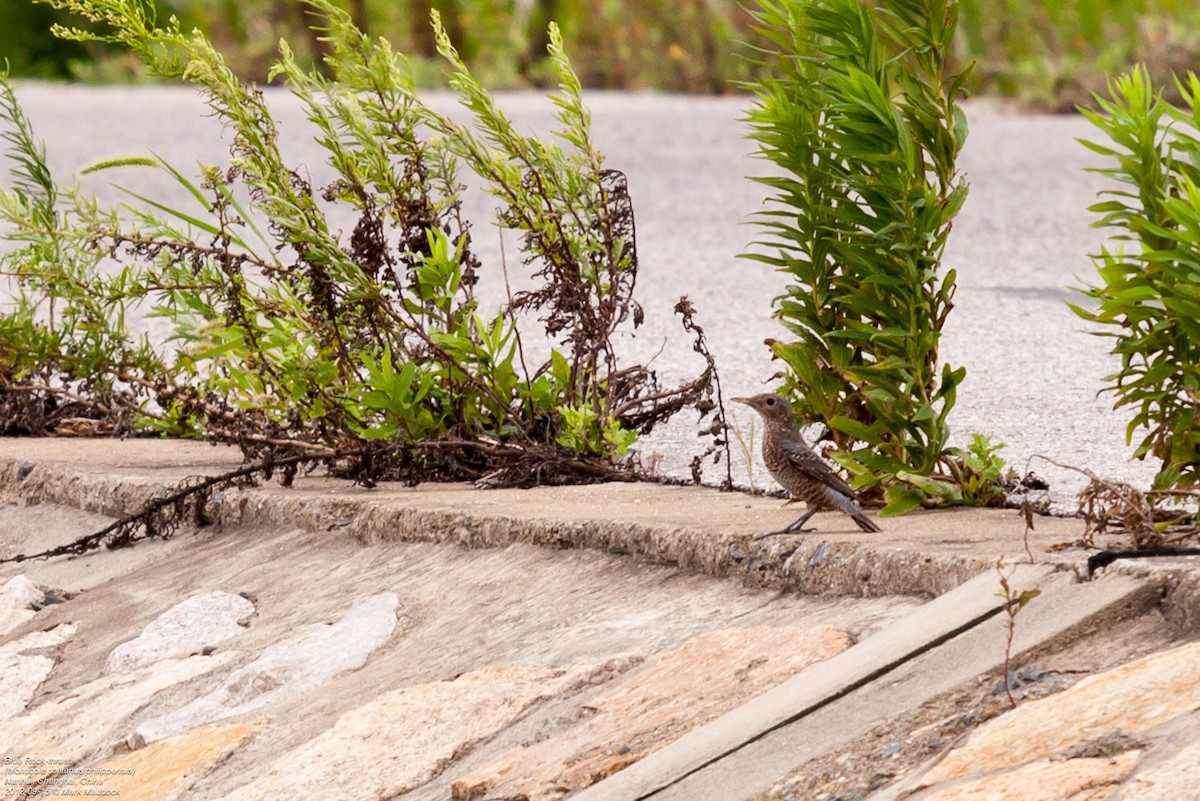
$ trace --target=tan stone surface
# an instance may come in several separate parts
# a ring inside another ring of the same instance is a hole
[[[311,691],[338,675],[361,668],[392,635],[397,623],[396,615],[399,599],[396,593],[381,593],[358,601],[334,623],[314,623],[299,627],[293,636],[269,646],[258,658],[232,672],[212,691],[173,711],[139,724],[136,733],[148,742],[154,742],[214,721],[250,712]]]
[[[590,785],[635,762],[692,729],[812,665],[836,655],[851,646],[850,636],[828,625],[809,628],[760,626],[719,630],[698,635],[641,670],[628,673],[584,706],[585,720],[549,740],[511,750],[485,766],[454,780],[452,798],[526,796],[532,801],[557,798]]]
[[[252,722],[233,725],[214,724],[197,728],[180,735],[122,755],[96,766],[98,770],[113,772],[90,774],[96,779],[103,780],[102,789],[115,790],[122,801],[166,801],[183,797],[194,785],[221,763],[238,747],[254,734],[257,728]]]
[[[1138,772],[1122,787],[1119,797],[1120,801],[1165,801],[1169,799],[1200,799],[1200,724],[1200,715],[1193,715],[1192,719],[1180,734],[1179,739],[1189,743],[1172,754],[1152,754],[1152,758],[1145,759]],[[1165,750],[1170,744],[1165,742],[1159,748]]]
[[[429,683],[385,693],[344,714],[330,729],[266,765],[253,780],[225,796],[222,801],[370,801],[392,798],[430,780],[454,760],[519,717],[538,699],[553,696],[587,678],[585,670],[554,670],[545,668],[492,666],[446,681]]]
[[[1028,703],[990,722],[971,735],[966,744],[952,752],[926,775],[923,783],[929,785],[962,776],[1002,768],[1062,752],[1072,746],[1119,730],[1133,736],[1200,708],[1200,642],[1191,642],[1135,661],[1084,680],[1058,695]]]
[[[130,736],[146,723],[188,706],[266,651],[287,641],[318,621],[325,628],[342,617],[356,598],[398,592],[401,604],[389,617],[403,632],[396,632],[362,665],[289,699],[274,700],[258,734],[202,782],[202,801],[235,793],[290,750],[319,737],[347,713],[386,693],[473,672],[489,665],[562,666],[624,660],[622,670],[675,648],[697,633],[726,626],[808,626],[831,624],[865,637],[921,602],[917,598],[817,599],[759,589],[755,586],[583,548],[549,549],[523,543],[476,549],[430,543],[394,543],[365,547],[341,529],[299,530],[287,514],[269,528],[239,529],[213,526],[160,543],[139,543],[136,548],[95,554],[96,566],[83,559],[35,561],[33,567],[69,568],[81,575],[66,580],[39,578],[39,584],[76,589],[80,578],[129,553],[161,546],[152,562],[109,579],[65,603],[40,612],[47,624],[76,615],[81,633],[67,647],[39,704],[56,703],[81,690],[96,713],[79,713],[95,733],[83,735],[78,747],[59,747],[60,713],[42,717],[47,756],[94,761],[108,757],[107,747]],[[93,686],[114,647],[135,637],[164,611],[190,596],[217,590],[251,595],[259,602],[254,624],[204,660],[217,666],[204,675],[125,702],[119,694],[109,706],[104,687],[120,691],[146,674],[139,670]],[[448,799],[451,779],[512,748],[554,733],[578,714],[581,692],[561,692],[527,719],[497,729],[484,748],[459,761],[450,747],[434,784],[412,794],[425,799]],[[279,494],[293,505],[324,500],[299,489]],[[330,662],[337,643],[314,649],[314,658]],[[239,650],[234,662],[214,663],[228,646]],[[74,513],[64,507],[55,511],[62,526],[72,524]],[[195,718],[170,737],[216,720]],[[376,494],[360,490],[363,504],[375,508]],[[594,684],[585,691],[589,697],[604,688]]]
[[[1022,766],[1012,771],[991,774],[940,788],[930,794],[920,794],[912,799],[923,801],[1108,801],[1115,787],[1121,784],[1136,768],[1142,751],[1130,751],[1108,758],[1084,758],[1056,761],[1042,760]],[[1180,797],[1160,796],[1158,801],[1183,801]]]

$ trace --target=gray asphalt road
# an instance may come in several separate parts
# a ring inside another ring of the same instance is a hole
[[[1088,123],[1077,117],[1014,115],[983,104],[967,105],[972,131],[961,162],[973,189],[951,237],[945,263],[958,271],[959,294],[943,338],[943,358],[969,370],[951,420],[958,444],[981,431],[1008,445],[1001,455],[1022,472],[1034,453],[1147,487],[1156,466],[1130,461],[1124,434],[1127,416],[1112,410],[1111,396],[1096,397],[1104,376],[1115,368],[1103,339],[1088,335],[1067,308],[1068,288],[1092,277],[1089,255],[1102,239],[1086,210],[1102,183],[1083,169],[1097,162],[1074,139],[1090,135]],[[745,177],[763,172],[741,123],[747,99],[590,92],[595,139],[611,167],[626,171],[635,206],[641,267],[639,291],[649,322],[625,344],[630,362],[651,360],[664,376],[678,377],[701,369],[670,310],[681,293],[692,297],[715,352],[727,396],[759,391],[775,370],[761,341],[783,331],[771,318],[771,299],[783,285],[782,278],[761,265],[735,258],[756,235],[748,220],[762,205],[763,191]],[[154,151],[180,166],[225,160],[221,128],[189,88],[92,88],[21,84],[17,93],[48,149],[59,179],[98,159]],[[319,149],[306,138],[303,114],[288,94],[272,93],[287,154],[317,182],[328,175]],[[107,183],[114,178],[143,193],[178,198],[170,180],[145,169],[85,178],[83,186],[106,197],[117,197]],[[551,130],[551,105],[538,94],[502,94],[500,104],[522,128],[542,132]],[[501,292],[499,232],[489,226],[491,201],[481,196],[472,201],[476,235],[492,273],[482,279]],[[689,421],[682,421],[647,444],[666,455],[664,465],[681,474],[698,444]],[[1032,468],[1052,482],[1056,503],[1069,506],[1082,478],[1037,461]],[[506,244],[509,272],[519,272],[514,238]],[[455,104],[448,95],[433,95],[434,103],[448,110]],[[735,410],[736,418],[747,424],[749,411]]]

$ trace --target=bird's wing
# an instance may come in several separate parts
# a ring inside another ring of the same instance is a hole
[[[788,460],[807,476],[844,495],[851,499],[857,499],[856,493],[841,476],[837,473],[820,457],[802,442],[792,442],[786,441],[781,444],[781,450]]]

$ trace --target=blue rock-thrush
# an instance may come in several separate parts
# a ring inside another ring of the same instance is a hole
[[[815,512],[826,510],[840,510],[850,516],[861,530],[868,532],[880,532],[880,528],[859,509],[855,492],[829,465],[806,445],[797,425],[789,402],[782,396],[768,393],[734,400],[749,406],[759,413],[764,423],[762,435],[762,457],[771,476],[793,496],[789,502],[805,501],[808,509],[800,518],[784,529],[759,536],[807,532],[803,526]]]

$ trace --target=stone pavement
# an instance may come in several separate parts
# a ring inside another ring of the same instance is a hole
[[[289,490],[273,485],[224,492],[210,505],[211,525],[118,550],[0,565],[0,747],[7,788],[36,788],[45,797],[100,793],[127,799],[674,799],[1195,799],[1200,785],[1200,646],[1196,645],[1197,574],[1188,558],[1120,562],[1082,582],[1084,550],[1046,548],[1079,539],[1080,520],[1039,517],[1032,533],[1012,510],[960,510],[883,519],[881,534],[865,535],[837,514],[817,515],[812,535],[753,540],[795,516],[777,500],[692,487],[625,484],[504,491],[457,485],[364,489],[312,475]],[[0,558],[42,550],[94,531],[187,476],[216,474],[240,464],[237,453],[196,442],[0,439]],[[1013,588],[1042,591],[1015,617],[1010,647],[995,563],[1002,556]],[[1006,649],[1021,683],[1013,712],[998,687]]]

